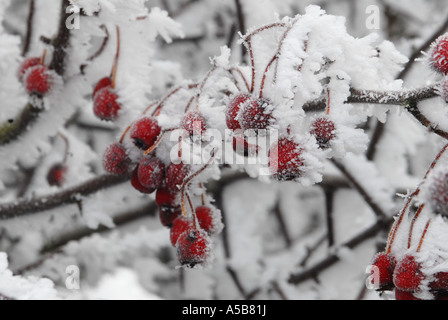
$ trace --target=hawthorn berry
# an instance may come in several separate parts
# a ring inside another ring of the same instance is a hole
[[[195,110],[196,111],[191,111],[186,114],[182,120],[181,124],[181,128],[187,132],[187,133],[190,137],[196,135],[201,135],[205,133],[207,129],[207,123],[205,118],[200,112]]]
[[[303,173],[304,161],[302,157],[303,149],[300,145],[288,138],[282,138],[276,143],[272,145],[269,151],[269,165],[270,171],[274,178],[280,181],[289,181],[294,180],[300,177]]]
[[[60,163],[53,165],[50,169],[47,175],[47,182],[52,186],[62,187],[62,186],[65,182],[66,177],[66,173],[68,169],[64,164]]]
[[[433,275],[434,279],[430,284],[429,287],[434,290],[448,290],[448,272],[439,272]]]
[[[417,298],[412,292],[404,291],[399,289],[395,289],[395,296],[396,300],[401,301],[406,301],[404,300],[413,301],[418,301],[422,299]]]
[[[107,87],[111,87],[112,85],[112,79],[109,77],[105,77],[98,81],[98,82],[95,87],[92,95],[93,99],[94,99],[96,95],[100,90],[105,88]]]
[[[165,205],[159,207],[159,218],[162,225],[166,227],[171,228],[175,220],[176,220],[182,215],[182,211],[181,206],[171,206]]]
[[[395,258],[390,254],[384,253],[386,252],[381,252],[376,255],[372,264],[373,267],[371,275],[374,276],[374,279],[379,281],[378,286],[379,284],[379,290],[383,291],[390,290],[394,287],[393,280],[394,271],[397,263]],[[376,275],[373,273],[377,272],[380,274]]]
[[[422,267],[420,263],[416,261],[415,257],[412,255],[407,255],[401,259],[396,266],[393,278],[394,284],[399,290],[409,292],[414,292],[418,290],[421,284],[425,277],[422,271]]]
[[[50,70],[47,66],[43,65],[39,65],[33,67],[29,69],[25,76],[25,86],[28,93],[43,96],[49,92],[52,89],[53,83],[52,75]]]
[[[173,163],[168,166],[166,173],[166,178],[165,180],[167,189],[172,192],[177,192],[180,190],[180,186],[181,186],[190,173],[190,166],[182,163],[178,164],[173,164]]]
[[[27,71],[31,68],[36,66],[41,65],[41,60],[43,60],[39,57],[30,57],[32,58],[28,58],[24,59],[19,68],[18,73],[18,77],[20,81],[23,81],[23,79]]]
[[[155,189],[146,187],[141,184],[139,179],[138,177],[138,173],[139,167],[137,166],[132,173],[131,180],[131,185],[138,191],[144,194],[151,194],[155,192]]]
[[[215,218],[213,214],[212,208],[211,208],[207,206],[201,206],[197,208],[196,208],[195,212],[200,227],[205,231],[210,234],[215,232],[216,228]]]
[[[430,64],[435,71],[448,75],[448,34],[446,34],[441,36],[432,44],[429,56],[430,58]]]
[[[271,123],[273,119],[272,112],[272,105],[270,101],[266,99],[258,99],[251,97],[248,103],[246,103],[242,106],[239,117],[241,128],[245,130],[266,130]]]
[[[122,144],[117,142],[110,145],[105,151],[103,157],[103,165],[106,171],[111,174],[119,175],[123,175],[129,172],[129,169],[132,162],[127,153],[126,148]]]
[[[242,129],[241,125],[238,119],[239,118],[239,114],[242,107],[251,97],[251,95],[246,93],[240,93],[233,96],[233,97],[230,102],[227,106],[225,114],[226,114],[226,123],[228,128],[232,130],[237,130]]]
[[[186,231],[180,235],[176,244],[179,262],[184,266],[193,267],[206,261],[210,251],[210,242],[209,238],[205,232],[197,229],[191,229]]]
[[[131,127],[130,132],[130,136],[137,148],[144,150],[146,150],[153,146],[161,133],[161,128],[158,123],[156,119],[152,117],[143,117],[135,122]]]
[[[192,229],[193,227],[192,221],[186,218],[181,216],[174,220],[170,232],[170,240],[173,246],[177,246],[176,245],[180,236],[184,233]]]
[[[334,139],[335,135],[335,126],[334,122],[329,119],[325,117],[320,117],[314,121],[311,127],[311,133],[316,139],[318,144],[321,149],[328,149],[330,145],[330,142]]]
[[[165,176],[165,166],[159,158],[153,157],[146,157],[141,160],[138,169],[138,179],[141,185],[149,189],[157,189],[164,184],[163,183]]]
[[[430,204],[433,211],[439,214],[446,216],[448,215],[448,170],[438,170],[433,173],[428,181],[428,201]]]
[[[156,202],[159,207],[164,206],[176,206],[176,201],[178,197],[179,192],[173,192],[168,189],[166,187],[162,188],[159,188],[156,193]]]
[[[118,114],[121,109],[121,107],[117,100],[118,100],[118,96],[115,92],[115,90],[111,88],[113,87],[107,86],[98,91],[95,95],[94,102],[94,108],[93,110],[95,115],[100,119],[106,121],[113,121],[118,118]]]

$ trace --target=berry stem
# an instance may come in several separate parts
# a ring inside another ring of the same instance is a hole
[[[65,135],[60,132],[58,132],[58,136],[64,141],[65,146],[64,155],[62,163],[65,164],[66,164],[68,157],[70,146],[69,140],[68,139]]]
[[[47,49],[44,49],[41,59],[41,60],[40,64],[43,65],[45,65],[45,62],[47,54]]]
[[[233,75],[234,71],[235,72],[241,77],[248,92],[250,91],[250,88],[249,83],[243,73],[240,69],[241,68],[233,67],[229,69],[229,72]],[[235,76],[233,76],[237,84],[238,87],[238,84],[236,80]]]
[[[327,103],[326,114],[328,115],[330,114],[331,102],[331,93],[329,88],[327,88]]]
[[[121,43],[120,30],[119,26],[116,26],[117,38],[117,50],[115,58],[114,63],[111,74],[112,83],[111,85],[112,89],[115,89],[117,75],[118,69],[118,64],[120,53]]]
[[[411,224],[408,241],[408,249],[410,249],[412,242],[413,231],[415,224],[419,217],[425,206],[425,204],[424,204],[422,205],[421,205],[415,215]]]
[[[155,143],[148,149],[144,152],[145,157],[146,156],[153,152],[158,146],[161,142],[164,136],[167,132],[171,132],[175,130],[177,130],[177,128],[173,128],[171,129],[167,129],[163,130],[161,134],[159,136]]]
[[[152,116],[158,116],[162,110],[164,106],[164,105],[168,100],[182,89],[184,89],[184,86],[179,86],[175,88],[163,98],[160,102],[157,107],[152,114]],[[200,84],[196,83],[188,86],[188,90],[194,89],[198,87],[199,85]]]
[[[432,220],[430,219],[429,219],[426,225],[424,230],[418,247],[417,252],[420,252],[425,238],[430,225]]]

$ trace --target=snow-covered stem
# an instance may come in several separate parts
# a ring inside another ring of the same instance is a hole
[[[340,256],[336,253],[330,255],[314,265],[303,271],[297,273],[291,274],[288,280],[289,284],[297,285],[305,281],[313,278],[317,275],[326,270],[335,264],[340,261]],[[384,220],[378,220],[376,224],[362,232],[350,240],[340,245],[343,248],[354,249],[366,241],[375,237],[382,231],[388,228],[393,221],[393,218],[389,218]]]
[[[27,215],[34,214],[44,211],[71,204],[75,204],[79,202],[81,197],[87,196],[97,192],[100,190],[109,188],[128,181],[131,179],[128,175],[123,176],[103,175],[87,181],[81,185],[46,196],[28,200],[27,198],[16,202],[0,205],[0,219],[9,219]]]

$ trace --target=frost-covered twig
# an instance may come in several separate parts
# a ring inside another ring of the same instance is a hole
[[[306,270],[290,275],[288,282],[291,284],[297,285],[315,277],[335,264],[340,261],[340,256],[336,253],[330,255]],[[343,248],[354,249],[361,244],[370,239],[376,236],[380,232],[386,228],[390,227],[390,225],[393,221],[393,218],[389,218],[385,220],[378,220],[377,223],[372,226],[342,245],[339,246]]]
[[[352,185],[354,189],[358,191],[358,192],[373,211],[379,220],[384,220],[388,215],[374,200],[369,193],[356,179],[348,170],[345,166],[336,160],[332,160],[332,162],[344,175],[349,181]]]
[[[32,35],[32,26],[34,21],[35,5],[35,0],[30,0],[29,10],[27,22],[27,30],[25,35],[23,48],[22,51],[22,56],[25,56],[28,52],[30,47]]]
[[[131,178],[128,176],[103,175],[90,180],[78,186],[47,196],[40,197],[35,199],[27,200],[26,199],[13,203],[0,205],[0,219],[8,219],[33,214],[47,210],[53,209],[63,205],[76,204],[79,200],[79,198],[90,195],[102,189],[109,188],[122,183],[126,182]]]

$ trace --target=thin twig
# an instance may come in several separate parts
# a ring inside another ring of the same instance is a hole
[[[30,48],[31,41],[33,32],[33,27],[35,11],[35,0],[30,0],[29,10],[27,22],[27,28],[25,37],[24,41],[24,45],[22,51],[22,56],[26,56]]]

